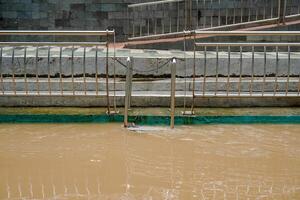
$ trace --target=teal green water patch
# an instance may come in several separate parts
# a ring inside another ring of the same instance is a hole
[[[300,124],[300,116],[262,116],[258,116],[175,116],[175,125],[186,125],[209,124],[267,124]],[[108,123],[117,122],[119,123],[124,121],[123,115],[68,115],[46,114],[30,115],[26,114],[20,115],[0,115],[0,123]],[[129,116],[129,122],[133,122],[139,125],[170,125],[170,117],[166,116]]]

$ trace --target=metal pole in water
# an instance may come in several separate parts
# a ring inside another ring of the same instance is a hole
[[[131,69],[131,62],[130,64],[131,60],[129,56],[127,59],[127,70],[126,75],[125,92],[125,100],[124,107],[125,105],[124,110],[124,126],[125,128],[128,127],[128,111],[129,103],[129,99],[130,91],[129,93],[130,87],[130,83],[128,83],[132,80],[130,80],[131,74],[130,76],[131,72],[130,73]]]
[[[170,126],[173,130],[174,127],[175,121],[175,90],[176,84],[175,86],[176,82],[176,59],[174,58],[172,59],[171,68],[171,117]]]

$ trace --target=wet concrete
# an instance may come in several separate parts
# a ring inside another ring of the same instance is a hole
[[[0,130],[0,199],[147,199],[300,199],[300,148],[299,125],[211,125],[186,127],[184,126],[173,129],[155,127],[155,129],[147,128],[143,131],[133,132],[122,128],[122,124],[25,124],[9,125],[1,124]]]

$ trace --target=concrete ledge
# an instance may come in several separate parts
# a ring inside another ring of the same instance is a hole
[[[42,106],[77,107],[106,107],[106,96],[48,96],[46,95],[42,96],[37,96],[11,95],[9,96],[0,96],[0,106],[8,107],[25,106],[35,107],[36,106]],[[260,97],[244,97],[243,98],[237,97],[200,97],[195,99],[195,106],[200,107],[273,107],[280,106],[278,107],[300,106],[300,96],[290,97],[274,97],[270,96],[266,97]],[[164,96],[145,96],[147,95],[139,96],[132,96],[132,106],[143,107],[168,107],[170,104],[170,98],[167,94]],[[124,107],[124,96],[116,96],[116,100],[117,106]],[[176,106],[184,106],[184,100],[183,96],[177,96],[176,99]],[[185,98],[187,107],[191,106],[192,99],[190,96]],[[110,101],[110,105],[113,105],[113,100],[111,96]]]

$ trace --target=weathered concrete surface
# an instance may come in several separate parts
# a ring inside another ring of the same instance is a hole
[[[117,59],[125,65],[127,56],[133,57],[133,74],[136,76],[163,76],[170,75],[170,68],[168,61],[173,57],[180,58],[177,61],[177,76],[184,77],[191,77],[193,72],[193,52],[187,52],[185,56],[182,51],[134,50],[123,49],[116,52]],[[14,69],[16,75],[23,75],[25,72],[23,55],[25,50],[16,48],[14,61],[12,63],[12,48],[6,47],[3,52],[2,65],[0,69],[1,73],[5,75],[12,74]],[[217,66],[216,51],[207,51],[206,58],[206,76],[214,76],[218,74],[222,76],[228,76],[228,53],[220,50],[219,57],[218,68]],[[35,61],[35,48],[29,48],[27,53],[26,66],[26,73],[33,76],[37,73],[42,76],[48,76],[48,64],[47,49],[40,49],[37,65],[38,70],[36,70]],[[252,68],[252,53],[248,52],[243,52],[242,57],[242,62],[240,62],[240,56],[239,52],[232,52],[230,55],[230,76],[236,76],[240,74],[244,76],[251,76]],[[105,50],[101,49],[98,54],[98,66],[95,65],[95,48],[87,48],[85,63],[85,72],[86,76],[94,76],[97,66],[98,74],[104,76],[106,63]],[[52,48],[49,61],[49,67],[50,75],[58,77],[60,70],[59,48]],[[72,69],[71,52],[70,48],[67,48],[63,51],[61,72],[63,76],[71,76]],[[83,48],[79,48],[75,50],[74,65],[74,76],[82,76],[84,72],[83,57]],[[278,70],[277,76],[287,76],[288,72],[288,56],[286,49],[279,51]],[[274,76],[276,73],[276,52],[267,52],[266,59],[266,76]],[[262,76],[264,73],[264,55],[261,51],[254,54],[254,76]],[[295,76],[300,76],[300,52],[292,52],[290,63],[290,75]],[[204,71],[204,50],[196,52],[196,74],[203,77]],[[127,68],[110,58],[109,61],[109,74],[113,74],[113,67],[115,62],[115,71],[117,76],[125,76]],[[113,56],[113,52],[111,48],[109,56]],[[186,56],[186,64],[182,59]]]
[[[88,96],[77,96],[75,97],[71,95],[69,96],[34,96],[0,96],[0,106],[10,107],[21,106],[58,106],[63,107],[68,106],[85,107],[102,106],[106,106],[106,101],[105,97]],[[237,98],[233,97],[229,98],[223,97],[225,98],[197,98],[194,104],[198,107],[249,107],[253,106],[260,107],[285,106],[300,106],[300,97],[286,98],[288,97],[269,97]],[[140,96],[142,97],[134,96],[132,98],[132,106],[137,106],[142,107],[161,106],[168,107],[170,104],[170,99],[167,95],[163,97],[151,97]],[[124,97],[116,97],[116,99],[118,106],[124,106]],[[176,97],[176,106],[183,106],[183,97]],[[191,97],[186,97],[186,104],[187,106],[191,105]]]
[[[96,90],[101,91],[106,91],[106,82],[104,78],[98,78],[96,83],[95,78],[86,78],[85,82],[83,78],[75,78],[73,83],[71,78],[63,78],[61,81],[57,78],[51,78],[49,83],[47,78],[40,78],[38,83],[36,78],[15,78],[15,84],[11,78],[4,78],[2,84],[0,81],[0,94],[3,90],[8,92],[16,90],[17,91],[37,91],[37,90],[46,92],[51,90],[53,92],[60,92],[61,90],[65,92],[69,91],[73,91],[73,84],[75,91],[88,91],[95,92]],[[205,78],[205,90],[209,92],[214,91],[226,91],[228,89],[233,92],[239,90],[242,92],[247,92],[251,91],[259,92],[263,90],[267,92],[272,92],[276,88],[277,92],[296,91],[300,90],[300,82],[298,77],[286,79],[288,77],[279,77],[276,84],[276,78],[267,77],[264,83],[263,77],[255,78],[252,82],[250,77],[242,78],[240,83],[238,78],[230,78],[228,83],[227,77],[219,77],[218,79],[214,78]],[[171,87],[169,78],[165,78],[163,79],[150,79],[146,80],[142,79],[134,79],[132,85],[132,91],[170,91]],[[185,78],[176,78],[176,91],[192,91],[193,83],[191,78],[183,79]],[[115,86],[115,91],[125,91],[125,80],[117,78],[114,86],[112,77],[109,80],[109,90],[113,91]],[[202,92],[204,85],[204,78],[196,78],[195,83],[195,91]]]

